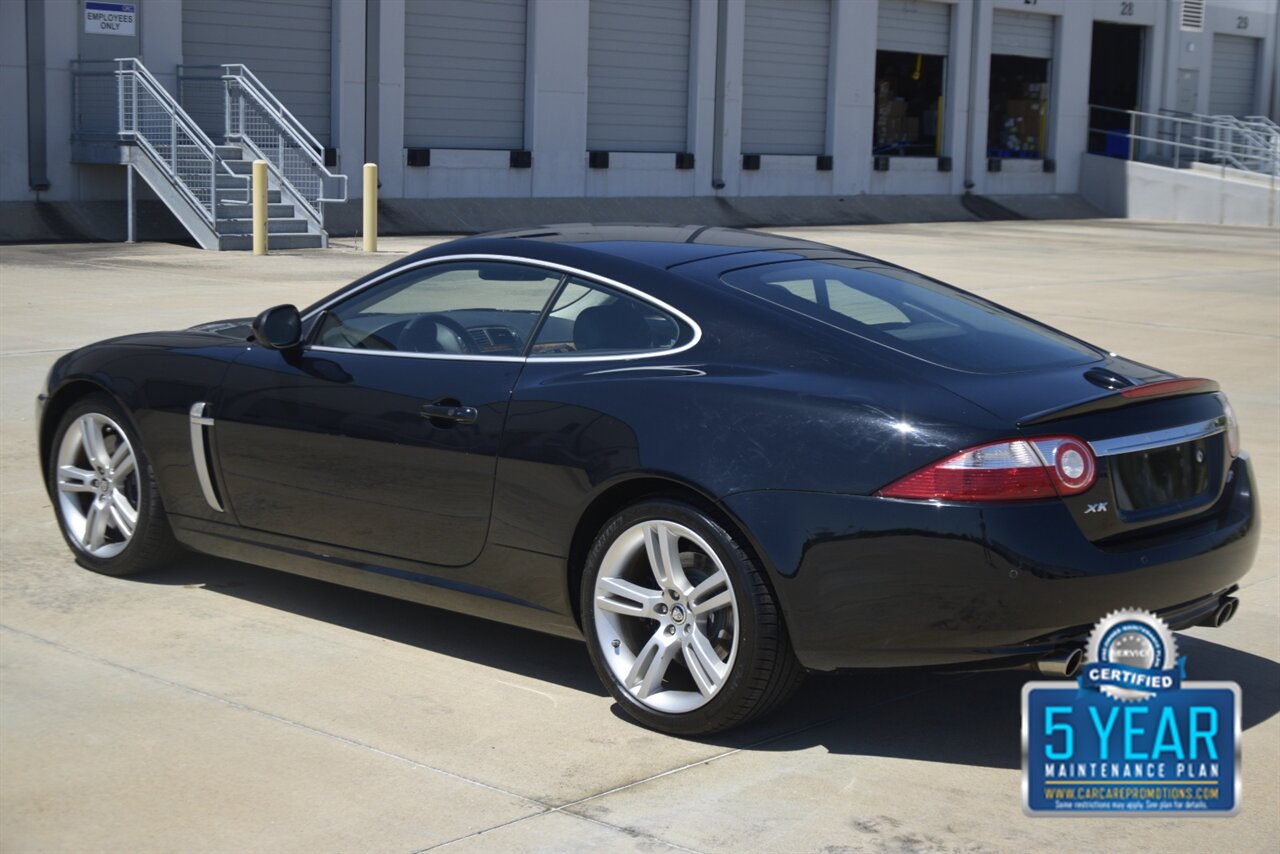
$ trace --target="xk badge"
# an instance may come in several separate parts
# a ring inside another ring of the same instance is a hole
[[[1105,513],[1108,509],[1108,502],[1100,502],[1088,504],[1084,512],[1086,514]]]

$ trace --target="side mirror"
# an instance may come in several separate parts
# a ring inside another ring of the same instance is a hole
[[[295,305],[287,304],[270,308],[259,314],[252,323],[253,339],[262,346],[273,350],[292,350],[301,344],[301,320],[299,312]]]

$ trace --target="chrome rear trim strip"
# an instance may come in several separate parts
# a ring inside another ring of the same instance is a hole
[[[204,401],[193,404],[189,411],[190,433],[194,466],[205,500],[213,510],[220,512],[226,512],[214,488],[208,464],[205,436],[205,429],[214,426],[214,418],[204,416],[207,405]]]
[[[1096,456],[1101,457],[1145,451],[1202,439],[1224,432],[1226,428],[1226,416],[1222,415],[1209,420],[1167,429],[1091,442],[1090,444]]]

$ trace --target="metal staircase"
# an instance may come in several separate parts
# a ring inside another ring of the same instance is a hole
[[[324,165],[324,149],[302,125],[243,65],[227,65],[219,79],[223,90],[225,127],[216,143],[137,59],[125,58],[114,62],[115,116],[101,108],[108,72],[82,65],[73,70],[75,90],[73,149],[78,162],[122,163],[138,173],[204,249],[247,249],[252,248],[251,161],[262,159],[268,163],[268,245],[274,249],[327,247],[328,236],[324,226],[324,203],[346,201],[346,176],[332,174]]]
[[[1122,116],[1127,132],[1112,122],[1110,127],[1089,127],[1090,134],[1101,134],[1122,140],[1117,152],[1128,159],[1180,169],[1208,164],[1252,175],[1280,179],[1280,126],[1264,116],[1237,117],[1226,115],[1206,115],[1165,111],[1155,113],[1090,105],[1091,120],[1104,115]]]
[[[1280,126],[1265,116],[1238,117],[1226,115],[1201,117],[1210,124],[1206,142],[1211,140],[1214,153],[1214,161],[1243,171],[1274,176],[1280,175]]]

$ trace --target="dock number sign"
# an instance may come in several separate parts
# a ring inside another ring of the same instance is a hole
[[[131,36],[136,35],[136,22],[137,18],[136,3],[126,3],[100,2],[102,0],[84,0],[84,21],[85,33],[102,35]]]

